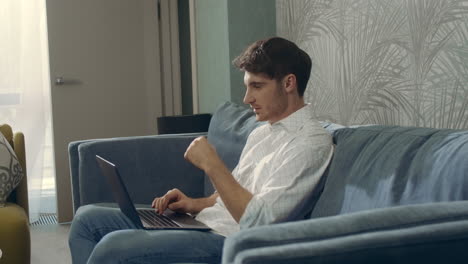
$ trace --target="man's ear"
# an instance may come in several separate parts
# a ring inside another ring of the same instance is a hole
[[[293,74],[287,74],[283,79],[283,86],[284,88],[287,93],[291,93],[295,91],[297,91],[297,83],[296,76]]]

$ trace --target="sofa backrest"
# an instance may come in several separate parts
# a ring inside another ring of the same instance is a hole
[[[218,106],[212,116],[208,131],[208,140],[215,148],[218,154],[228,168],[232,171],[238,163],[242,150],[250,133],[253,130],[265,122],[257,122],[253,111],[243,106],[241,106],[231,102],[225,102]],[[214,190],[208,177],[205,177],[205,194],[208,195],[212,194]]]
[[[312,213],[312,218],[336,215],[371,209],[402,205],[448,201],[468,200],[468,131],[441,129],[377,126],[368,126],[355,128],[346,128],[335,131],[334,138],[336,145],[335,153],[330,166],[324,189]]]

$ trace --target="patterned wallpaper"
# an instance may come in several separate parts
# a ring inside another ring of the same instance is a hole
[[[321,120],[327,120],[345,125],[362,124],[376,124],[468,129],[468,0],[330,0],[276,0],[278,35],[294,41],[312,57],[313,63],[312,75],[305,96],[307,101],[313,104],[315,115]]]

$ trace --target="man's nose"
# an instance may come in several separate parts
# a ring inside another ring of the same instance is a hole
[[[254,98],[253,97],[250,93],[248,89],[247,90],[245,93],[244,99],[243,100],[244,104],[250,104],[254,102]]]

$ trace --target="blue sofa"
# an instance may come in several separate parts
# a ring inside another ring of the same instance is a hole
[[[223,263],[468,263],[468,169],[468,131],[441,129],[382,126],[345,127],[334,124],[323,123],[324,128],[333,135],[336,150],[330,166],[311,197],[310,208],[307,219],[256,227],[241,231],[227,238],[223,249]],[[87,204],[113,201],[110,191],[96,164],[94,155],[98,154],[111,160],[119,166],[124,180],[135,203],[147,204],[156,196],[162,195],[169,189],[177,187],[193,198],[211,194],[213,189],[208,179],[197,169],[183,159],[183,154],[191,141],[201,134],[175,134],[167,135],[105,139],[73,142],[69,145],[74,208]],[[227,101],[215,111],[207,134],[208,138],[228,167],[232,169],[237,163],[248,134],[261,123],[256,122],[252,112]]]

